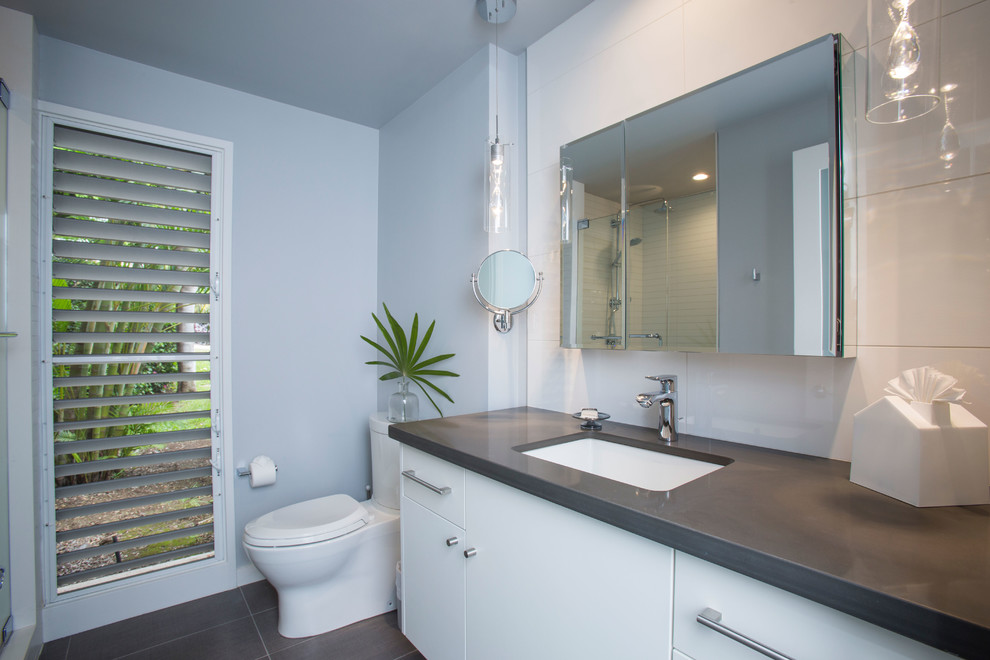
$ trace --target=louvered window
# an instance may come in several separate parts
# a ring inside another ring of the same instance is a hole
[[[52,294],[53,458],[57,584],[59,593],[213,556],[214,471],[210,463],[215,441],[210,416],[219,403],[211,402],[211,287],[217,275],[211,243],[211,155],[58,125],[54,126],[51,261]]]

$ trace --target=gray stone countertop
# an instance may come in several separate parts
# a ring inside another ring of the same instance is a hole
[[[667,492],[649,491],[526,456],[513,447],[579,432],[579,421],[566,414],[533,408],[512,409],[390,425],[389,435],[403,443],[500,482],[854,616],[929,645],[969,658],[990,658],[990,506],[918,508],[849,482],[849,463],[680,434],[678,448],[730,458],[732,464]],[[605,421],[602,433],[655,444],[656,430]]]

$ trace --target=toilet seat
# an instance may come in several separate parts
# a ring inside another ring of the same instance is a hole
[[[371,521],[371,515],[364,506],[346,494],[338,494],[286,506],[261,516],[245,525],[244,542],[250,545],[268,547],[294,546],[318,542],[340,537],[363,527]]]

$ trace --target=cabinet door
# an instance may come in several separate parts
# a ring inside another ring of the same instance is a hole
[[[705,611],[707,617],[760,645],[790,657],[805,660],[834,660],[838,658],[860,658],[874,660],[950,660],[947,654],[827,607],[678,551],[676,555],[674,612],[674,646],[695,660],[755,660],[766,657],[741,643],[698,622],[697,616]]]
[[[467,584],[467,655],[470,660],[545,660],[549,658],[669,658],[673,553],[669,548],[469,472],[466,477],[466,514],[468,546],[477,552],[465,561]]]
[[[402,497],[400,518],[402,545],[402,598],[403,630],[406,636],[428,660],[464,660],[465,654],[464,556],[464,533],[462,529],[406,497]]]

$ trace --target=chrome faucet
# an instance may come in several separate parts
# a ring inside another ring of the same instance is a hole
[[[647,379],[657,381],[661,391],[653,393],[641,393],[636,396],[636,400],[643,408],[648,408],[659,401],[660,409],[658,432],[660,441],[669,444],[677,441],[675,401],[676,403],[676,375],[662,375],[658,376],[648,376]]]

